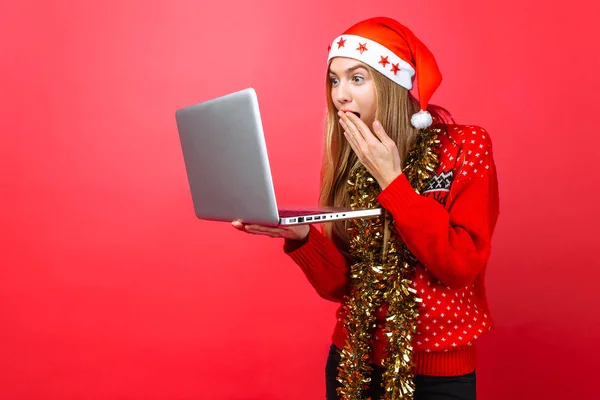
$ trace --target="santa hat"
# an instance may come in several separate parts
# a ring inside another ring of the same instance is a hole
[[[413,79],[416,72],[420,111],[412,116],[411,123],[415,128],[424,129],[432,124],[432,118],[427,109],[430,98],[441,83],[442,78],[434,57],[427,47],[407,28],[391,18],[377,17],[360,22],[351,27],[333,41],[329,48],[328,64],[333,57],[346,57],[355,59],[365,63],[407,90],[411,90],[413,86]]]

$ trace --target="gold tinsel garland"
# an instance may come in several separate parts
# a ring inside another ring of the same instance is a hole
[[[386,369],[382,378],[385,400],[412,399],[414,391],[413,361],[411,341],[416,329],[419,298],[411,286],[415,268],[416,260],[399,237],[390,214],[386,210],[382,217],[349,220],[347,225],[350,253],[355,262],[350,268],[350,291],[344,302],[344,309],[346,313],[345,327],[348,333],[348,339],[341,351],[338,379],[341,385],[337,392],[342,400],[363,400],[371,382],[371,334],[376,325],[375,312],[384,304],[388,305],[384,332],[388,343],[383,364]],[[437,139],[440,129],[429,129],[420,133],[404,164],[403,172],[416,192],[421,193],[428,185],[439,162],[435,147],[440,143]],[[359,165],[352,173],[348,182],[352,208],[372,208],[381,207],[376,199],[381,189],[375,180],[363,166]]]

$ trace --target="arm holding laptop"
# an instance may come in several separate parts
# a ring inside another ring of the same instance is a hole
[[[254,225],[245,225],[238,221],[234,221],[232,225],[239,230],[250,233],[285,239],[284,250],[300,267],[311,284],[320,296],[327,300],[341,303],[347,291],[348,283],[348,265],[346,259],[330,240],[323,235],[314,225],[304,225],[276,228]]]
[[[393,216],[398,233],[408,248],[430,273],[445,284],[453,288],[459,288],[474,282],[484,269],[490,255],[491,240],[498,214],[498,184],[489,136],[481,130],[471,129],[485,139],[481,145],[481,155],[474,153],[466,159],[465,164],[473,165],[477,160],[482,162],[481,176],[457,177],[449,194],[452,199],[452,206],[448,209],[433,199],[416,193],[404,173],[395,171],[395,163],[389,164],[397,155],[387,157],[361,150],[360,138],[372,134],[362,122],[352,115],[346,121],[346,129],[353,137],[350,141],[359,158],[382,188],[378,200]],[[283,249],[301,268],[320,296],[331,301],[341,302],[348,291],[348,262],[333,242],[311,225],[272,228],[254,225],[243,225],[237,221],[233,226],[251,233],[287,239]],[[359,136],[356,124],[365,132]]]

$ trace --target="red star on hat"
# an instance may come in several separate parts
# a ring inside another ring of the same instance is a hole
[[[359,47],[355,50],[359,50],[361,54],[365,51],[367,51],[368,50],[366,46],[366,43],[364,44],[359,43]]]
[[[345,42],[346,40],[342,38],[339,38],[341,39],[337,42],[338,46],[338,49],[342,47],[345,47]]]
[[[400,69],[399,64],[392,64],[392,72],[393,72],[395,76],[399,70],[400,72]]]
[[[391,63],[388,60],[388,56],[381,56],[380,55],[381,59],[378,63],[382,64],[384,68],[385,68],[388,63]]]

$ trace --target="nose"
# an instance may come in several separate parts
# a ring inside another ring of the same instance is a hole
[[[350,91],[348,85],[347,85],[343,82],[339,82],[337,86],[334,90],[334,95],[333,97],[336,102],[340,104],[345,104],[349,103],[352,99]]]

